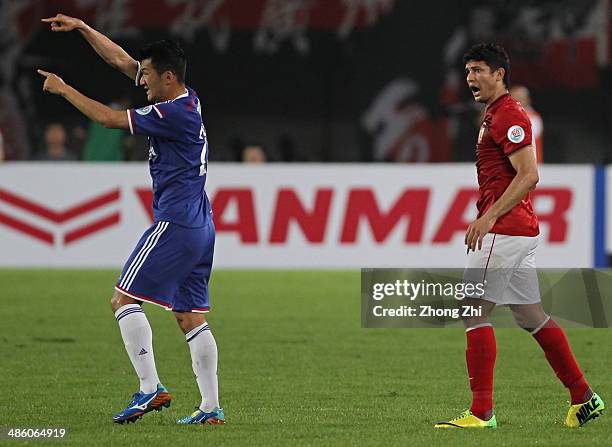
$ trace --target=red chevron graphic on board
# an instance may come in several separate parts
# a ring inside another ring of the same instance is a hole
[[[64,210],[57,211],[31,199],[21,196],[4,188],[0,188],[0,202],[4,202],[22,210],[42,218],[55,224],[62,224],[92,212],[111,203],[117,202],[121,196],[119,188],[80,202]],[[117,224],[121,221],[119,212],[115,212],[72,230],[63,235],[62,241],[65,246]],[[55,240],[53,233],[0,211],[0,224],[52,246]]]

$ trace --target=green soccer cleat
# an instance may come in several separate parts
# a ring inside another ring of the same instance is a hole
[[[567,416],[565,420],[565,424],[567,427],[576,428],[582,426],[587,422],[598,417],[602,413],[605,408],[605,404],[598,394],[594,393],[588,401],[581,404],[571,405],[570,406]]]
[[[446,422],[439,422],[433,427],[438,428],[493,428],[491,429],[497,428],[496,418],[494,414],[489,420],[483,420],[473,415],[470,410],[466,410],[457,417]]]

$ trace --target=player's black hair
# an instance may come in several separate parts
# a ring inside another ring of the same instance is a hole
[[[184,83],[186,70],[186,57],[184,52],[180,46],[176,42],[169,40],[163,40],[150,43],[141,48],[138,55],[139,60],[151,59],[151,64],[160,75],[166,71],[170,71],[175,74],[179,82]]]
[[[510,88],[510,64],[509,57],[506,51],[502,46],[492,43],[479,43],[472,46],[463,56],[463,65],[470,61],[481,61],[486,63],[493,72],[499,68],[504,68],[504,74],[503,81],[506,88]]]

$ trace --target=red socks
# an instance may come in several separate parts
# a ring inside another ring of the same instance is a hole
[[[532,335],[542,348],[549,363],[557,376],[564,385],[570,392],[572,405],[583,403],[590,398],[590,388],[585,379],[571,351],[565,334],[562,328],[558,326],[554,320],[549,319],[545,326]]]
[[[477,417],[483,420],[488,420],[492,416],[493,404],[493,375],[496,356],[496,344],[494,332],[492,326],[488,325],[472,329],[466,331],[467,341],[466,358],[471,390],[473,395],[473,400],[471,408],[471,412]]]
[[[471,411],[478,419],[489,420],[493,413],[493,376],[496,357],[496,344],[494,332],[492,326],[488,325],[466,331],[467,341],[466,358],[471,390],[473,395]],[[565,334],[562,328],[558,326],[554,320],[550,319],[545,326],[532,335],[542,348],[548,361],[558,378],[570,391],[572,405],[586,402],[590,397],[591,391],[571,351]]]

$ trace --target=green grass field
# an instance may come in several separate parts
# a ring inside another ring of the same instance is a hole
[[[176,426],[173,420],[191,412],[200,399],[191,368],[188,347],[171,314],[155,306],[144,306],[154,331],[154,348],[160,377],[174,396],[171,409],[147,414],[139,423],[121,426],[111,424],[111,416],[125,406],[138,385],[108,303],[117,271],[55,270],[0,270],[0,298],[3,304],[0,319],[0,375],[4,389],[0,398],[0,427],[37,427],[62,426],[70,428],[67,445],[203,445],[453,445],[608,445],[612,435],[612,416],[606,415],[578,430],[563,428],[568,396],[530,336],[520,330],[498,329],[495,406],[499,427],[497,431],[433,430],[433,424],[468,407],[470,399],[464,360],[465,338],[461,329],[361,329],[359,272],[215,271],[211,290],[213,310],[208,319],[219,346],[219,373],[221,400],[228,422],[225,426]],[[612,405],[611,331],[604,329],[569,329],[570,342],[592,386]],[[24,444],[12,441],[6,445]]]

